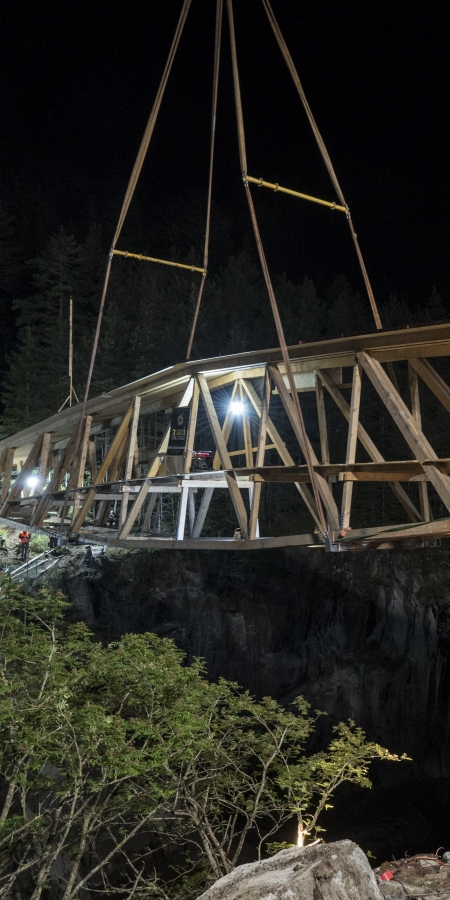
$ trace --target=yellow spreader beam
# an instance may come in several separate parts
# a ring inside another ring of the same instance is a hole
[[[193,272],[198,272],[204,275],[206,274],[206,270],[207,269],[193,266],[151,257],[141,254],[137,254],[126,251],[122,251],[114,249],[113,254],[137,259],[166,265],[189,270]]]
[[[303,199],[307,200],[314,203],[325,206],[333,210],[341,211],[348,215],[349,211],[348,208],[333,202],[322,200],[305,194],[300,192],[283,187],[278,184],[269,183],[261,178],[256,178],[246,175],[242,177],[243,179],[260,187],[264,187]]]

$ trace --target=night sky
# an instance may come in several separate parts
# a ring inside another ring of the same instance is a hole
[[[416,306],[429,297],[432,285],[450,302],[448,255],[450,211],[448,126],[448,31],[444,4],[407,4],[273,0],[273,5],[348,201],[376,294],[382,301],[393,291]],[[0,186],[11,204],[20,203],[20,184],[39,184],[45,203],[52,207],[53,223],[85,230],[91,221],[99,222],[111,239],[122,198],[180,12],[181,0],[130,2],[119,5],[96,3],[11,3],[3,5],[0,47],[1,87]],[[250,173],[334,201],[334,193],[294,88],[259,0],[234,0]],[[191,190],[205,192],[208,162],[215,4],[212,0],[194,0],[135,202],[152,217],[152,204],[188,197]],[[255,190],[270,266],[275,276],[284,270],[293,279],[329,277],[342,271],[357,285],[362,286],[344,216],[299,201]],[[240,222],[246,214],[240,177],[228,43],[228,23],[224,20],[214,193],[219,206]],[[143,253],[170,253],[170,247],[126,246],[126,231],[118,246]]]

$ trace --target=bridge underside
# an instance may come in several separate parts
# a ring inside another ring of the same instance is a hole
[[[296,545],[317,546],[334,551],[435,545],[450,535],[450,457],[438,456],[424,433],[421,419],[433,397],[438,401],[437,421],[441,445],[447,431],[446,415],[450,412],[450,388],[436,367],[443,367],[450,352],[450,323],[291,346],[289,352],[301,402],[307,393],[308,413],[305,418],[310,455],[329,530],[323,535],[304,457],[304,449],[278,348],[179,364],[88,401],[77,450],[77,436],[81,407],[75,406],[0,441],[1,524],[52,534],[61,533],[86,541],[120,547],[179,549],[255,549]],[[384,492],[387,486],[396,499],[399,520],[372,525],[368,514],[362,525],[354,525],[355,498],[361,482],[376,484]],[[376,401],[390,417],[402,439],[404,459],[387,459],[361,422],[360,412]],[[298,503],[299,533],[278,534],[273,525],[279,494],[271,485],[291,486]],[[332,407],[338,410],[347,434],[340,446],[327,422]]]

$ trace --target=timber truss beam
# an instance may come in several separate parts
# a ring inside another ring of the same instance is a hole
[[[306,427],[302,433],[279,348],[182,363],[88,401],[78,442],[80,407],[67,408],[47,420],[0,441],[0,517],[2,522],[50,533],[58,530],[77,540],[98,542],[114,546],[236,549],[254,549],[273,546],[315,545],[334,550],[421,546],[450,536],[450,446],[446,456],[439,456],[425,433],[421,397],[429,391],[443,418],[439,428],[440,447],[449,427],[450,388],[435,366],[434,358],[450,356],[450,325],[440,325],[290,346],[289,357]],[[387,411],[406,446],[405,459],[386,459],[360,418],[369,382],[381,409]],[[389,486],[396,499],[398,524],[361,525],[361,506],[354,508],[361,483]],[[182,453],[174,456],[168,415],[156,444],[146,446],[143,422],[154,413],[189,409]],[[304,532],[296,534],[265,534],[274,518],[268,507],[293,488],[292,503],[299,502],[299,521],[305,522]],[[329,423],[336,407],[347,424],[346,447],[337,454],[335,433]],[[393,362],[403,365],[408,390],[401,393],[384,367]],[[157,532],[162,515],[169,503],[172,517],[170,533]],[[209,450],[211,469],[198,469],[198,451]],[[315,489],[325,512],[327,531],[323,529],[314,497]],[[218,498],[230,498],[226,509]],[[208,448],[202,445],[206,427]]]

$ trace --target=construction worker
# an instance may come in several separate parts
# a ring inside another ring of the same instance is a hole
[[[20,532],[19,536],[19,540],[21,545],[21,558],[24,562],[27,557],[28,549],[30,538],[30,533],[24,529]]]

